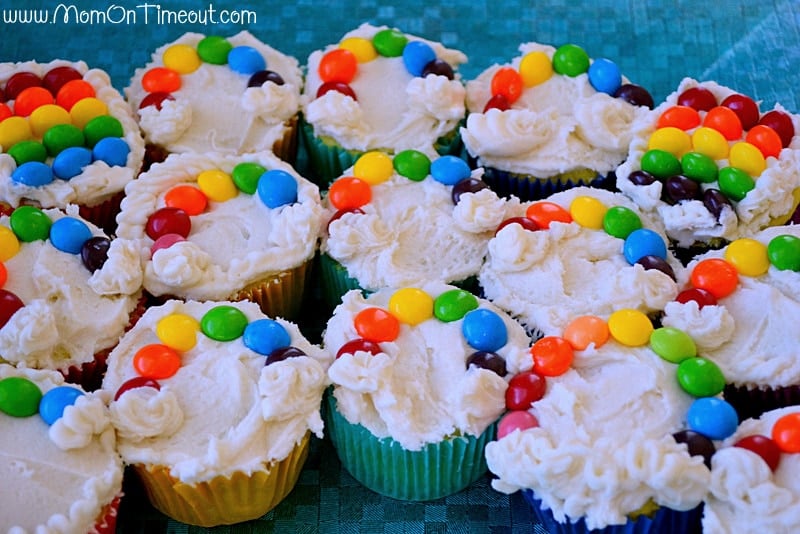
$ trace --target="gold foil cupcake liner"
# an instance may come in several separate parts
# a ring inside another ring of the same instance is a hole
[[[257,303],[265,314],[270,317],[278,317],[293,320],[299,317],[306,286],[310,277],[312,260],[308,260],[299,266],[292,269],[271,273],[256,281],[251,283],[234,293],[229,298],[234,301],[247,300]]]

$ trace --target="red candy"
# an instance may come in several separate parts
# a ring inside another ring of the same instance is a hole
[[[696,87],[685,90],[678,98],[677,104],[690,107],[698,111],[707,111],[718,105],[716,98],[709,90],[702,87]]]
[[[503,416],[498,424],[497,437],[500,439],[517,430],[523,431],[530,428],[534,428],[539,426],[538,420],[531,414],[528,411],[512,411]]]
[[[20,93],[14,103],[14,113],[19,116],[26,117],[30,115],[34,110],[41,106],[55,103],[52,94],[43,87],[29,87]]]
[[[783,145],[781,138],[776,131],[768,126],[762,124],[758,124],[748,131],[745,140],[760,150],[764,158],[771,157],[778,158]]]
[[[744,130],[748,130],[758,123],[760,114],[757,104],[750,98],[744,95],[738,94],[732,94],[722,101],[721,106],[727,107],[736,113],[740,120]]]
[[[133,365],[140,376],[155,379],[165,379],[171,377],[179,370],[181,363],[180,355],[173,349],[165,345],[159,344],[151,344],[141,347],[133,357]]]
[[[4,326],[18,310],[25,306],[24,304],[18,296],[11,292],[0,288],[0,329]]]
[[[526,210],[526,217],[535,222],[538,227],[548,229],[552,222],[571,223],[573,219],[570,213],[559,205],[551,202],[543,201],[532,203]]]
[[[162,110],[162,105],[165,100],[176,100],[170,93],[164,92],[156,92],[152,93],[148,93],[143,99],[139,105],[139,110],[149,106],[155,106],[158,110]]]
[[[700,309],[705,306],[717,305],[717,298],[709,291],[699,288],[688,288],[688,289],[681,291],[677,296],[675,300],[681,303],[686,303],[690,301],[695,301]]]
[[[63,85],[72,80],[82,79],[81,73],[69,66],[60,66],[50,70],[42,77],[42,84],[52,95],[56,95]]]
[[[678,128],[685,131],[698,126],[702,123],[698,111],[691,107],[678,105],[665,110],[659,118],[656,126],[657,128],[672,127]]]
[[[761,435],[752,435],[741,439],[734,444],[735,447],[739,447],[747,449],[758,455],[763,459],[773,472],[777,469],[781,455],[781,449],[773,440],[768,437]]]
[[[0,262],[0,288],[2,288],[5,284],[7,280],[7,270],[4,264],[5,263]]]
[[[96,93],[94,87],[89,83],[81,79],[69,81],[61,87],[56,96],[56,103],[68,111],[71,110],[72,106],[79,101],[85,98],[95,97]]]
[[[173,245],[179,242],[185,241],[184,237],[180,235],[172,233],[169,233],[162,235],[156,239],[150,249],[151,253],[151,258],[158,250],[170,248]]]
[[[13,115],[13,112],[9,106],[4,103],[0,103],[0,122]]]
[[[377,343],[387,341],[392,341],[396,339],[399,333],[400,324],[398,319],[394,315],[383,309],[375,307],[371,307],[361,311],[354,317],[354,326],[357,332],[363,339]]]
[[[508,100],[503,94],[498,94],[491,97],[485,106],[483,112],[486,113],[490,109],[497,109],[501,111],[505,111],[511,108],[510,104]]]
[[[794,126],[791,117],[786,113],[777,110],[773,110],[763,115],[759,121],[758,124],[770,127],[778,133],[782,143],[782,147],[788,147],[792,140],[795,134]]]
[[[340,82],[348,85],[353,79],[357,71],[357,58],[350,50],[339,48],[326,53],[322,58],[318,67],[318,74],[323,82]]]
[[[738,282],[738,273],[736,269],[733,265],[722,259],[716,258],[710,258],[698,262],[691,273],[690,280],[694,287],[708,291],[717,299],[723,298],[729,295],[736,289]]]
[[[531,231],[536,231],[540,229],[536,222],[527,217],[513,217],[503,221],[498,227],[495,232],[495,236],[502,228],[511,224],[518,224],[526,230]]]
[[[363,339],[357,339],[344,343],[336,353],[336,359],[345,354],[354,354],[360,351],[367,352],[373,355],[376,355],[382,352],[379,344],[374,342]]]
[[[330,91],[335,91],[343,94],[350,97],[354,100],[357,100],[355,93],[349,85],[345,83],[341,82],[332,81],[323,83],[318,89],[316,94],[316,98],[318,98]]]
[[[35,74],[28,72],[20,72],[11,76],[6,83],[4,91],[6,100],[15,100],[22,91],[30,87],[42,87],[42,80]]]
[[[115,394],[114,401],[118,400],[122,394],[132,389],[143,387],[151,387],[160,390],[160,384],[155,380],[149,377],[139,376],[140,377],[135,377],[128,380],[122,384]]]
[[[506,100],[509,105],[514,103],[521,96],[524,86],[522,78],[518,71],[510,67],[502,67],[495,72],[491,82],[491,93],[493,96],[502,95]]]
[[[540,339],[529,349],[534,363],[533,370],[544,376],[558,376],[564,374],[570,367],[574,358],[574,351],[570,343],[566,340],[560,337],[554,336],[547,336]]]
[[[169,207],[165,207],[158,210],[149,216],[146,224],[145,231],[148,236],[155,241],[160,237],[166,234],[177,234],[187,238],[191,229],[191,221],[188,214],[181,209]]]
[[[800,412],[790,413],[779,418],[775,423],[772,430],[772,438],[777,445],[783,452],[790,453],[796,453],[800,452]]]
[[[181,209],[189,215],[197,215],[204,212],[208,204],[208,200],[205,194],[199,188],[189,185],[178,185],[169,190],[164,197],[164,201],[167,207],[171,207]]]
[[[741,121],[736,113],[730,108],[722,106],[716,106],[708,111],[703,121],[703,125],[718,131],[724,136],[726,140],[731,141],[740,139],[742,135],[743,129]]]
[[[331,223],[340,218],[346,213],[350,213],[365,214],[362,210],[358,208],[354,208],[352,209],[343,209],[336,211],[332,217],[329,220],[327,224],[326,229],[330,226]]]
[[[547,386],[545,377],[531,370],[521,372],[510,379],[505,395],[506,408],[509,410],[527,410],[535,402],[543,398]]]
[[[371,201],[371,189],[369,183],[354,177],[344,177],[338,179],[331,184],[328,194],[328,198],[331,204],[338,210],[350,210],[358,208],[365,205]]]
[[[181,78],[179,73],[166,67],[154,67],[147,71],[143,76],[141,82],[142,88],[149,93],[162,92],[171,93],[180,89],[181,85]]]

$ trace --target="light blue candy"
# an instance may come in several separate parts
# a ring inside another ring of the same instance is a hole
[[[462,333],[468,344],[476,350],[494,352],[503,347],[508,342],[508,335],[506,326],[501,317],[491,310],[480,308],[468,312],[464,317],[462,324]]]
[[[262,55],[255,48],[248,46],[237,46],[230,50],[227,57],[229,67],[236,72],[247,75],[251,75],[262,70],[266,70],[266,62]]]
[[[623,247],[623,254],[627,261],[632,265],[644,256],[653,255],[665,260],[667,259],[667,250],[666,245],[662,237],[654,231],[645,228],[641,228],[631,232],[625,240]]]
[[[52,182],[54,178],[53,172],[50,166],[44,163],[36,161],[29,161],[17,167],[11,174],[11,178],[14,182],[34,187],[46,185]]]
[[[276,321],[271,319],[262,319],[251,322],[247,325],[243,334],[243,341],[244,345],[259,354],[267,356],[275,350],[288,347],[291,343],[290,335],[284,327]]]
[[[83,396],[84,392],[74,387],[66,386],[59,386],[50,390],[43,395],[39,404],[39,413],[43,420],[49,425],[51,425],[61,418],[66,407],[74,405],[78,397]]]
[[[600,58],[593,61],[589,67],[588,72],[589,83],[599,92],[602,92],[613,96],[616,90],[621,86],[622,80],[620,69],[615,63],[610,60],[604,58]]]
[[[728,438],[736,431],[738,424],[738,417],[736,411],[728,402],[716,397],[703,397],[695,400],[690,407],[687,416],[687,422],[689,429],[702,434],[711,440],[722,440]]]
[[[71,217],[64,217],[53,222],[50,228],[49,236],[51,243],[56,249],[73,254],[80,254],[83,244],[93,236],[88,226],[81,220]]]
[[[63,180],[68,180],[80,174],[86,166],[90,165],[93,159],[92,151],[84,147],[69,147],[60,152],[54,159],[52,163],[52,170],[54,175]]]
[[[436,59],[436,55],[433,49],[425,42],[414,40],[410,40],[404,48],[402,55],[403,61],[408,72],[414,76],[421,76],[424,69],[427,64]]]
[[[285,171],[281,170],[269,170],[263,174],[259,179],[257,187],[257,192],[259,197],[266,206],[273,209],[285,205],[292,204],[297,201],[298,187],[297,181],[292,175]]]
[[[471,170],[464,160],[455,156],[448,155],[438,158],[431,162],[430,173],[434,180],[447,185],[453,185],[471,176]]]
[[[93,159],[102,161],[112,167],[117,166],[123,167],[126,166],[130,149],[127,143],[122,138],[114,137],[106,137],[97,142],[92,151],[92,155]]]

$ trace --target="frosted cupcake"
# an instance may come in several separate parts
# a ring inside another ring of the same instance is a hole
[[[250,155],[196,154],[173,154],[162,163],[156,164],[128,187],[119,220],[118,237],[135,244],[140,253],[144,271],[144,288],[155,297],[203,300],[254,300],[270,316],[293,317],[297,315],[303,296],[312,258],[316,252],[323,211],[317,186],[297,174],[292,167],[268,152]]]
[[[110,405],[112,422],[117,429],[119,452],[140,478],[152,504],[166,515],[184,523],[208,527],[257,519],[278,504],[293,489],[308,452],[310,433],[322,438],[321,399],[327,381],[325,372],[332,357],[305,339],[293,323],[264,316],[256,304],[249,302],[183,302],[174,300],[148,310],[109,357],[109,368],[102,385],[114,398]]]
[[[428,500],[443,497],[464,489],[485,473],[484,446],[495,434],[494,424],[503,411],[508,374],[518,371],[529,361],[529,340],[523,329],[491,304],[451,285],[428,283],[420,286],[381,290],[366,298],[358,291],[349,291],[327,324],[322,345],[337,357],[327,373],[333,385],[328,398],[328,432],[344,467],[367,488],[395,499]]]
[[[95,226],[79,217],[77,206],[71,206],[64,212],[54,209],[43,210],[30,206],[23,206],[0,218],[0,360],[32,367],[61,371],[71,382],[81,383],[87,390],[98,388],[103,373],[107,354],[141,311],[142,277],[136,249],[117,240],[111,240]]]
[[[503,196],[512,194],[523,200],[535,200],[576,185],[604,186],[610,173],[625,160],[636,120],[653,107],[652,97],[642,87],[632,84],[620,74],[619,68],[609,59],[590,59],[584,49],[572,44],[555,47],[537,43],[524,43],[519,48],[521,54],[508,64],[491,66],[466,84],[468,118],[460,133],[469,157],[486,169],[486,182]]]
[[[617,187],[643,208],[656,214],[663,219],[668,236],[680,248],[695,254],[711,248],[718,248],[739,237],[746,237],[768,226],[784,224],[794,212],[800,199],[800,174],[798,170],[798,152],[800,140],[795,134],[800,126],[800,118],[776,104],[772,110],[763,110],[749,97],[710,81],[700,82],[686,77],[668,98],[637,124],[626,162],[617,170]]]
[[[468,59],[461,51],[446,48],[440,44],[384,26],[377,27],[366,23],[344,35],[340,42],[314,52],[308,57],[303,106],[305,124],[303,133],[313,171],[323,188],[352,165],[361,153],[371,150],[381,150],[392,154],[407,149],[418,150],[430,156],[457,153],[460,149],[458,127],[465,114],[465,91],[456,68]]]
[[[99,69],[88,67],[86,63],[55,60],[48,63],[27,62],[15,63],[0,63],[0,131],[0,198],[14,207],[25,204],[32,204],[44,208],[65,208],[69,203],[79,205],[83,217],[111,233],[125,185],[137,176],[142,165],[144,154],[144,141],[128,104],[113,86],[107,73]]]
[[[407,149],[392,157],[378,152],[369,152],[360,157],[347,173],[332,183],[325,200],[330,218],[320,246],[326,295],[330,304],[335,305],[348,289],[376,290],[383,287],[398,287],[421,284],[430,280],[472,286],[486,254],[489,240],[514,202],[499,198],[481,179],[481,169],[471,171],[463,160],[450,155],[431,159],[420,152]]]
[[[620,307],[635,309],[655,317],[679,292],[675,273],[682,268],[671,253],[659,222],[650,218],[623,195],[589,187],[577,187],[553,195],[542,201],[524,203],[500,227],[489,243],[487,257],[478,277],[484,296],[516,318],[537,335],[558,333],[575,316],[589,314],[605,317]]]
[[[99,394],[85,392],[77,386],[65,384],[62,376],[54,371],[17,369],[7,364],[0,364],[0,450],[4,460],[0,466],[4,487],[2,493],[3,505],[0,509],[0,529],[4,532],[89,532],[108,534],[115,532],[117,512],[122,495],[123,463],[116,449],[116,440],[105,399]]]
[[[302,83],[302,74],[297,60],[265,44],[246,31],[228,37],[187,33],[176,40],[155,50],[149,63],[135,72],[125,94],[132,107],[138,111],[139,122],[147,142],[167,153],[206,152],[244,153],[270,150],[283,159],[293,162],[296,154],[296,133]]]

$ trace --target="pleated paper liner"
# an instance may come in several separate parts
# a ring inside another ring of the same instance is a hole
[[[500,196],[508,197],[513,195],[524,202],[543,199],[555,193],[579,186],[586,186],[607,189],[612,181],[611,175],[604,176],[591,169],[580,169],[560,174],[547,178],[540,178],[525,174],[510,172],[491,167],[484,167],[483,181]]]
[[[123,494],[118,494],[112,501],[104,507],[94,527],[90,532],[90,534],[114,534],[116,530],[117,519],[119,511],[120,502]]]
[[[800,385],[794,385],[781,387],[777,386],[772,387],[768,386],[751,387],[746,385],[728,384],[724,387],[723,398],[732,405],[736,411],[740,422],[746,419],[759,417],[764,413],[772,410],[791,406],[800,405]]]

